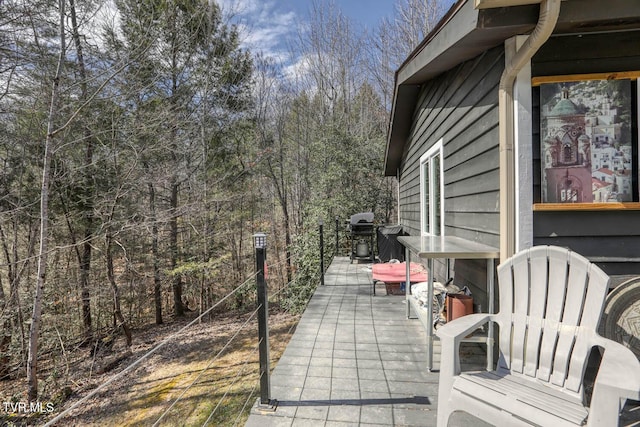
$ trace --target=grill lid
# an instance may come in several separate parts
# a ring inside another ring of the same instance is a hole
[[[363,213],[359,213],[355,214],[350,217],[350,223],[351,225],[355,225],[362,224],[362,223],[369,224],[373,223],[374,219],[374,213],[370,212],[367,212]]]

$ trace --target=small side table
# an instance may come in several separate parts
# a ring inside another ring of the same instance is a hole
[[[411,252],[421,259],[427,259],[428,281],[428,302],[433,301],[434,294],[433,281],[433,259],[487,259],[487,281],[486,285],[488,301],[488,313],[494,314],[495,259],[500,258],[499,249],[480,243],[452,236],[399,236],[398,241],[405,247],[406,255],[406,260],[410,260]],[[427,335],[427,367],[430,372],[433,368],[433,343],[434,339],[433,316],[432,310],[428,308],[426,329]],[[486,341],[487,349],[487,370],[493,370],[493,350],[494,336],[492,324],[489,324]],[[409,299],[411,298],[409,286],[407,286],[406,298],[407,308],[407,317],[410,317],[411,304]],[[410,268],[406,267],[406,279],[408,284],[410,276]]]

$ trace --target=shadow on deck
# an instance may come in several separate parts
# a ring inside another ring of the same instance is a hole
[[[385,295],[384,286],[379,286],[376,297],[372,294],[371,264],[352,263],[346,258],[335,258],[325,276],[325,286],[318,286],[288,346],[273,372],[271,379],[271,397],[279,402],[274,412],[262,412],[255,406],[245,426],[366,426],[436,426],[439,350],[436,344],[434,353],[435,373],[426,370],[426,334],[418,319],[406,319],[406,303],[404,297]],[[472,344],[465,350],[468,364],[481,368],[486,365],[486,353],[478,344]],[[449,426],[485,426],[483,422],[465,414],[455,414]]]

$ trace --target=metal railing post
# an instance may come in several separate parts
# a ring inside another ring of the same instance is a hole
[[[339,254],[339,218],[337,215],[335,218],[335,256],[338,256]]]
[[[318,223],[319,223],[319,228],[320,250],[320,271],[321,285],[323,286],[325,285],[324,262],[324,249],[323,226],[323,221],[321,218]]]
[[[260,377],[260,405],[262,409],[275,410],[274,402],[271,398],[270,379],[269,331],[268,328],[268,309],[267,286],[265,274],[266,244],[266,235],[263,233],[256,233],[254,237],[256,256],[258,317],[259,355]]]

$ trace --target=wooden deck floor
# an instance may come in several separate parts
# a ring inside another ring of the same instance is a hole
[[[317,288],[287,348],[275,367],[271,379],[271,398],[279,402],[274,412],[263,411],[256,403],[246,424],[247,427],[294,426],[409,426],[431,427],[436,425],[439,355],[439,345],[434,345],[434,372],[426,370],[426,334],[418,319],[406,319],[406,302],[404,296],[387,296],[383,285],[378,287],[376,297],[372,293],[371,264],[351,263],[348,257],[334,259],[325,276],[325,285]],[[486,365],[486,353],[480,344],[464,344],[463,368],[483,369]],[[640,405],[629,401],[620,419],[620,427],[640,426]],[[465,413],[456,413],[450,420],[450,427],[474,426],[481,427],[488,425]]]
[[[325,276],[325,286],[319,286],[305,311],[290,343],[275,368],[271,378],[271,397],[279,402],[274,412],[265,412],[255,405],[246,426],[398,426],[435,426],[437,402],[438,372],[427,372],[425,359],[426,334],[418,319],[406,319],[406,302],[403,296],[387,296],[383,285],[378,287],[376,296],[372,295],[371,264],[350,263],[349,258],[335,258]],[[468,363],[486,366],[486,354],[477,344],[468,351]],[[474,425],[479,427],[485,424],[465,414],[453,418],[451,425],[462,426]],[[434,369],[438,367],[439,353],[436,345]]]

